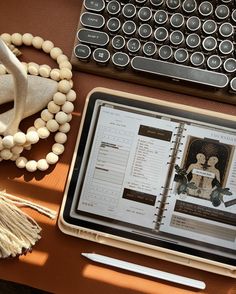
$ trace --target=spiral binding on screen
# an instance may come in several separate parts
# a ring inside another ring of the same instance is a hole
[[[168,209],[165,207],[169,204],[168,199],[169,198],[170,198],[169,192],[173,190],[170,186],[170,171],[167,176],[167,180],[166,185],[161,187],[163,192],[159,194],[160,198],[161,199],[157,201],[156,209],[156,213],[154,214],[155,220],[152,222],[156,224],[156,229],[158,229],[162,223],[162,221],[165,217],[164,212]],[[185,135],[182,133],[187,129],[184,127],[184,123],[180,123],[179,126],[175,126],[176,132],[176,133],[172,135],[176,138],[170,142],[172,143],[172,144],[170,148],[170,153],[169,157],[170,159],[167,163],[167,165],[174,165],[177,159],[181,158],[177,155],[182,151],[181,146],[184,144],[180,142],[182,138],[185,138]]]

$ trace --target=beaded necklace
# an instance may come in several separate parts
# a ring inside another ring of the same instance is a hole
[[[64,145],[67,140],[67,134],[70,130],[70,126],[69,122],[71,121],[74,108],[73,102],[76,98],[76,94],[73,89],[72,74],[72,66],[67,57],[59,47],[55,47],[53,43],[38,36],[34,36],[28,32],[22,35],[18,33],[11,34],[5,33],[0,35],[2,39],[11,49],[11,46],[32,46],[37,49],[42,50],[58,63],[58,68],[53,69],[47,65],[39,65],[34,62],[27,63],[23,62],[22,63],[28,75],[40,76],[46,78],[50,78],[58,83],[58,87],[57,92],[53,95],[52,100],[48,103],[46,108],[41,111],[39,118],[35,119],[33,126],[27,129],[26,133],[19,131],[12,135],[0,136],[0,161],[5,160],[15,161],[17,168],[26,168],[27,171],[32,172],[39,170],[44,171],[48,169],[50,165],[57,163],[59,157],[64,151]],[[50,133],[55,133],[54,138],[55,142],[52,147],[51,151],[44,158],[37,160],[29,160],[20,154],[25,150],[30,150],[32,145],[37,143],[41,139],[45,139],[49,137]],[[3,64],[0,64],[0,75],[8,74],[7,70]],[[17,55],[19,52],[17,48],[11,50]]]

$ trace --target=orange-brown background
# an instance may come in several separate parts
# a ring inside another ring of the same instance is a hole
[[[0,260],[0,278],[25,284],[46,290],[55,293],[101,293],[108,294],[112,293],[133,294],[151,293],[160,294],[180,294],[201,293],[236,294],[236,281],[233,279],[151,258],[64,235],[59,230],[55,222],[30,210],[24,210],[35,218],[43,228],[42,238],[33,249],[32,253],[17,259]],[[0,188],[5,189],[10,193],[35,201],[58,211],[62,198],[69,166],[83,108],[85,97],[90,90],[97,86],[101,86],[166,100],[200,107],[231,114],[236,115],[236,107],[222,103],[182,95],[147,87],[109,79],[83,73],[74,72],[73,80],[75,89],[78,97],[76,102],[68,140],[65,151],[58,164],[45,173],[37,172],[33,174],[17,169],[13,162],[0,162]],[[5,32],[12,33],[17,32],[24,33],[28,32],[53,41],[55,45],[59,47],[69,56],[71,55],[82,0],[5,0],[0,2],[0,34]],[[198,291],[138,275],[88,262],[80,256],[81,252],[94,252],[118,258],[193,278],[200,279],[206,282],[207,288],[203,291]],[[27,48],[23,50],[22,60],[53,64],[47,55]],[[34,148],[29,156],[39,158],[51,149],[52,140],[48,139]],[[31,125],[33,120],[26,120],[25,126]]]

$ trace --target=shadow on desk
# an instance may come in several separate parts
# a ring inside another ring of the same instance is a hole
[[[25,294],[49,294],[49,292],[47,292],[37,289],[27,286],[11,282],[0,280],[0,293],[9,294],[14,294],[18,293]]]

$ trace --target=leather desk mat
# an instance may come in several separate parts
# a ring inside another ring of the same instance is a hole
[[[28,285],[55,293],[106,293],[138,294],[147,293],[164,294],[169,293],[174,294],[203,293],[236,294],[236,280],[229,278],[167,262],[83,240],[67,236],[60,232],[55,222],[29,209],[24,210],[37,220],[42,228],[42,239],[33,247],[33,252],[17,259],[0,260],[0,278]],[[109,79],[83,73],[74,72],[73,80],[75,89],[78,97],[76,102],[65,152],[56,166],[52,166],[47,172],[29,173],[16,168],[14,162],[6,161],[0,163],[0,188],[15,195],[29,199],[59,211],[61,201],[78,129],[85,99],[89,91],[95,87],[100,86],[147,96],[209,109],[236,115],[236,106],[229,105],[197,98],[186,96],[152,88]],[[0,1],[0,34],[5,32],[12,33],[17,32],[24,33],[28,32],[52,41],[70,57],[82,1],[78,0],[46,0],[36,1],[24,0],[20,1],[12,0]],[[102,254],[192,278],[203,280],[207,286],[205,290],[199,291],[154,279],[111,268],[90,262],[81,257],[81,252],[94,252]],[[29,62],[35,60],[40,63],[50,63],[51,61],[46,54],[42,54],[37,50],[24,49],[22,59]],[[51,142],[46,140],[37,147],[32,149],[32,155],[36,157],[46,153],[51,147]]]

